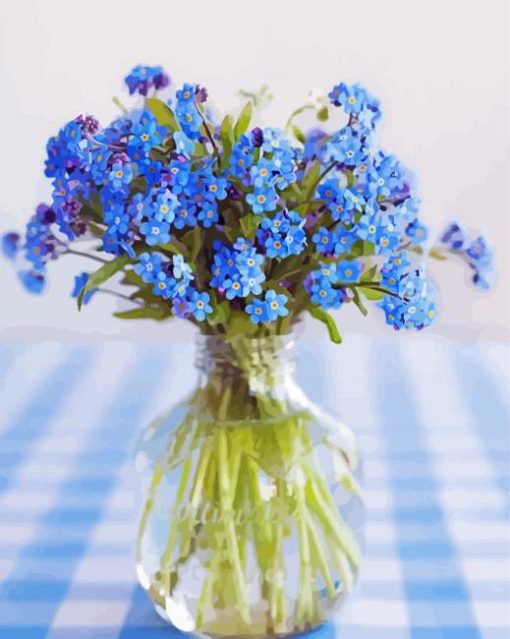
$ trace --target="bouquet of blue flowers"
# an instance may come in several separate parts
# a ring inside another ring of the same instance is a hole
[[[29,292],[43,291],[48,263],[67,255],[83,255],[99,266],[95,271],[77,274],[73,294],[80,308],[101,292],[120,296],[129,307],[114,314],[119,318],[164,320],[174,317],[188,319],[206,336],[208,353],[204,380],[179,414],[150,427],[148,441],[170,425],[171,434],[156,462],[142,518],[137,555],[140,581],[150,593],[162,615],[183,629],[228,636],[287,634],[320,623],[334,603],[351,589],[359,568],[359,542],[337,509],[338,487],[359,499],[356,475],[357,453],[343,449],[344,431],[327,420],[285,389],[286,372],[280,372],[275,340],[287,335],[305,312],[324,323],[334,343],[342,341],[331,311],[353,303],[364,316],[370,302],[385,313],[386,323],[396,329],[422,329],[431,323],[437,313],[433,287],[421,262],[427,253],[438,260],[454,254],[471,268],[474,285],[486,289],[493,256],[483,236],[472,236],[456,222],[449,225],[431,249],[409,173],[394,156],[376,148],[375,129],[381,117],[380,103],[361,86],[339,83],[326,95],[312,92],[309,101],[291,114],[284,129],[253,126],[267,91],[251,94],[238,114],[218,118],[203,87],[187,83],[168,97],[170,79],[160,67],[137,66],[124,81],[137,102],[128,108],[115,98],[122,114],[103,129],[94,117],[80,114],[48,141],[45,175],[52,180],[52,203],[39,205],[23,236],[13,231],[2,236],[3,253],[16,264],[20,279]],[[305,111],[315,115],[318,125],[306,133],[296,122]],[[191,573],[198,565],[202,573],[200,592],[195,594]],[[299,578],[284,578],[287,562],[299,566]],[[157,504],[173,504],[167,518],[156,512]],[[286,547],[295,548],[295,562],[285,561]],[[327,122],[341,119],[341,125],[328,132]],[[184,609],[193,623],[181,623]]]
[[[286,333],[305,311],[325,323],[334,342],[340,335],[328,311],[353,303],[365,314],[365,301],[376,302],[393,328],[425,328],[437,314],[433,289],[418,261],[429,233],[419,218],[419,203],[412,190],[412,179],[396,157],[377,149],[373,132],[381,116],[380,103],[359,85],[337,84],[326,98],[313,93],[309,102],[291,115],[285,129],[250,127],[259,96],[254,93],[236,118],[229,114],[220,121],[208,106],[206,89],[187,83],[168,101],[155,96],[170,83],[162,68],[138,66],[125,78],[130,93],[144,96],[143,102],[128,110],[117,100],[123,114],[103,129],[92,116],[77,116],[48,141],[45,175],[52,180],[52,204],[40,204],[22,236],[14,232],[3,235],[3,252],[17,263],[19,278],[30,292],[43,291],[48,263],[76,251],[76,243],[99,239],[97,247],[88,245],[87,256],[102,265],[93,273],[78,274],[73,293],[82,307],[118,273],[133,307],[115,314],[124,319],[180,317],[195,323],[204,333],[230,336],[241,333],[256,336]],[[472,237],[455,223],[448,228],[430,255],[441,258],[450,252],[463,258],[474,271],[473,282],[485,288],[492,255],[483,237]],[[294,121],[305,110],[314,111],[321,125],[337,110],[343,111],[344,126],[329,133],[321,127],[305,134]]]

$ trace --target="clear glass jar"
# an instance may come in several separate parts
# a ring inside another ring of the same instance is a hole
[[[359,452],[352,431],[311,403],[294,380],[296,349],[291,336],[257,339],[238,337],[228,342],[219,336],[205,336],[199,343],[197,364],[199,376],[195,391],[172,411],[149,426],[142,435],[137,459],[138,465],[150,471],[137,542],[137,571],[141,585],[147,590],[161,616],[179,630],[200,636],[229,637],[250,637],[285,636],[314,627],[331,618],[353,589],[358,574],[364,522],[364,508],[359,488],[360,472]]]

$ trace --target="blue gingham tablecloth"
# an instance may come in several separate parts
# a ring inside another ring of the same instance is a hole
[[[495,343],[453,344],[430,339],[405,337],[376,342],[355,335],[339,347],[302,341],[299,377],[313,398],[339,412],[359,435],[365,459],[368,518],[367,547],[360,587],[337,621],[309,633],[309,637],[351,639],[509,639],[509,461],[508,348]],[[136,344],[116,341],[100,344],[0,343],[0,639],[160,639],[182,636],[159,620],[144,592],[136,584],[133,561],[133,540],[136,528],[139,483],[133,468],[133,445],[143,425],[190,389],[194,381],[192,344]]]

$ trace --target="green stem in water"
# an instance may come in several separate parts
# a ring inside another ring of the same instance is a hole
[[[309,416],[305,413],[292,413],[286,402],[280,402],[267,395],[241,396],[250,389],[226,377],[222,385],[216,380],[214,387],[199,390],[190,406],[190,413],[176,433],[175,442],[168,448],[165,463],[156,468],[140,527],[140,537],[145,532],[157,490],[167,470],[180,468],[180,476],[165,549],[161,559],[161,579],[155,578],[170,597],[180,577],[177,569],[197,553],[206,573],[196,605],[197,630],[212,633],[218,610],[227,607],[238,612],[235,628],[238,634],[280,634],[310,627],[323,620],[319,580],[323,581],[328,598],[333,600],[341,591],[335,581],[335,575],[341,579],[344,593],[350,591],[359,562],[359,548],[351,532],[342,521],[320,467],[314,458],[315,452],[308,426]],[[299,546],[299,594],[294,611],[285,596],[285,541],[291,534],[296,529]],[[262,630],[250,596],[252,573],[248,573],[249,545],[253,548],[260,593],[257,599],[267,601],[266,626]],[[257,420],[253,427],[246,421],[232,419],[244,405],[249,406]],[[218,421],[201,421],[201,415],[211,416]]]
[[[240,615],[244,623],[250,624],[250,616],[248,600],[248,592],[244,577],[239,550],[232,506],[233,500],[233,488],[229,474],[229,466],[227,436],[224,430],[220,428],[218,431],[217,460],[219,481],[220,503],[225,529],[226,543],[233,571],[233,578],[234,586],[238,600]]]

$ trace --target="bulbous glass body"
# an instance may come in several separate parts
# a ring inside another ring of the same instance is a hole
[[[360,493],[360,459],[353,432],[310,402],[294,380],[294,344],[290,337],[251,340],[240,336],[228,342],[217,336],[202,337],[198,358],[199,379],[195,391],[180,405],[148,427],[142,435],[136,462],[147,471],[147,495],[141,518],[137,544],[137,570],[141,585],[147,590],[161,616],[178,629],[200,636],[229,637],[251,637],[284,636],[313,627],[331,618],[354,587],[359,570],[365,512]]]

